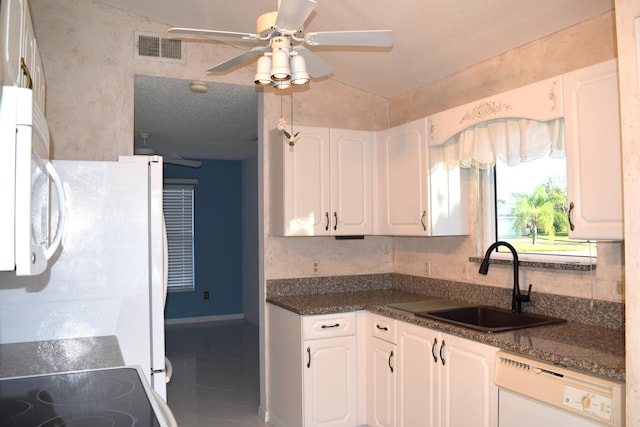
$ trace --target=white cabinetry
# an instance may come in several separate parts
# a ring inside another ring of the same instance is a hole
[[[613,240],[623,239],[622,218],[622,174],[618,85],[616,60],[612,60],[567,73],[563,77],[567,171],[568,199],[571,210],[569,214],[571,224],[569,234],[570,238]]]
[[[270,165],[272,182],[271,191],[271,234],[285,236],[356,235],[373,234],[373,203],[372,158],[373,133],[368,131],[333,129],[301,126],[294,129],[299,135],[294,146],[290,146],[276,131],[271,138]]]
[[[45,80],[42,62],[34,32],[29,8],[27,0],[6,0],[1,3],[2,29],[3,68],[2,85],[25,87],[33,89],[34,102],[44,113],[45,101]]]
[[[368,313],[367,318],[367,338],[366,342],[367,366],[367,419],[369,427],[391,427],[396,425],[396,380],[397,376],[396,343],[396,320]]]
[[[494,383],[494,361],[496,348],[408,323],[386,320],[398,330],[384,340],[374,333],[375,325],[386,324],[377,316],[369,319],[368,346],[368,409],[367,414],[370,427],[385,426],[412,427],[417,425],[431,427],[495,427],[497,423],[497,388]]]
[[[468,234],[468,200],[466,171],[456,168],[433,175],[430,163],[427,125],[428,120],[424,118],[379,132],[376,137],[377,171],[377,191],[379,195],[376,234],[390,235],[431,236],[458,235]]]
[[[313,427],[317,426],[352,427],[356,425],[357,414],[356,313],[344,313],[333,315],[301,316],[270,304],[268,308],[269,372],[269,422],[276,427]]]

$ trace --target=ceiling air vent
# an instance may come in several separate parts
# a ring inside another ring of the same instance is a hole
[[[183,63],[184,59],[182,41],[178,39],[165,38],[165,34],[143,33],[135,32],[135,55],[136,59],[143,59],[157,61]]]

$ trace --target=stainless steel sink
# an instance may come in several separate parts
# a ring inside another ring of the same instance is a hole
[[[563,319],[526,313],[517,314],[510,311],[488,306],[472,306],[448,309],[424,311],[415,313],[416,315],[457,325],[485,332],[501,332],[532,327],[556,324],[567,322]]]

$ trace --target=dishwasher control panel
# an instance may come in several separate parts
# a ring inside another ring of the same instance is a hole
[[[495,382],[499,389],[507,390],[522,396],[588,419],[605,426],[615,427],[624,426],[624,383],[584,373],[579,371],[561,367],[542,361],[503,351],[498,351],[496,358]]]
[[[584,389],[566,385],[564,388],[563,404],[572,409],[593,415],[595,417],[605,420],[611,421],[612,417],[612,398],[592,391],[584,390]]]

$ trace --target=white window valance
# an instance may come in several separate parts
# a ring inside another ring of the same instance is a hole
[[[511,166],[524,162],[531,161],[546,155],[557,158],[564,157],[564,120],[560,118],[543,122],[529,119],[517,118],[501,118],[476,124],[456,134],[439,145],[431,147],[430,152],[432,166],[457,167],[487,169],[495,166],[497,157]]]

